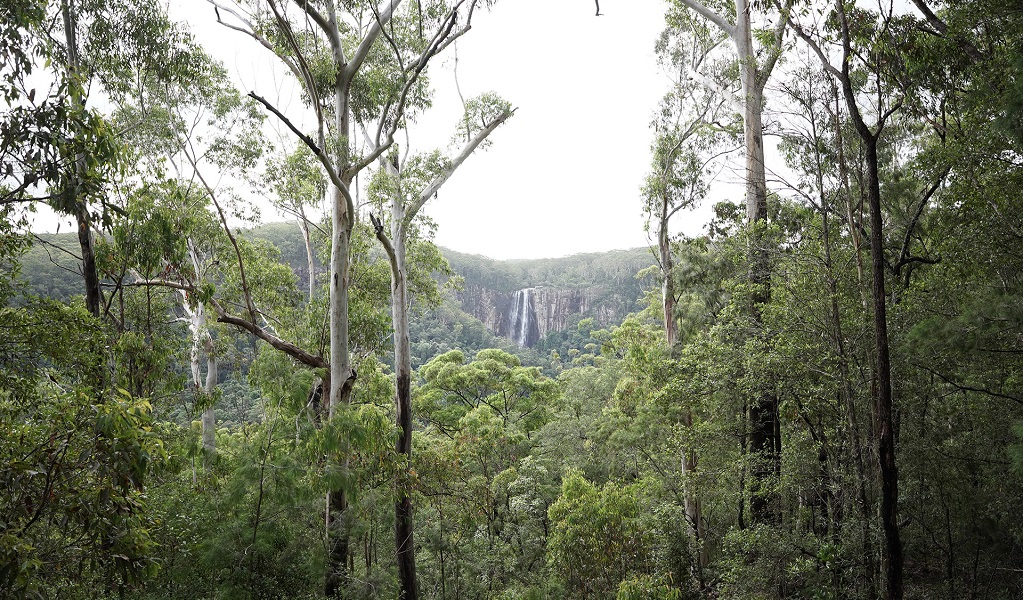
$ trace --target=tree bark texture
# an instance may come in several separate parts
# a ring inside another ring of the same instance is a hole
[[[407,284],[405,213],[402,201],[396,198],[392,203],[392,241],[394,255],[392,259],[392,322],[393,326],[396,380],[396,422],[398,433],[395,450],[411,466],[412,444],[411,391],[411,358],[409,324],[409,302]],[[413,507],[407,481],[397,481],[395,506],[395,542],[399,579],[399,600],[418,600],[419,594],[415,562]]]
[[[881,556],[881,567],[884,581],[883,596],[884,600],[900,600],[903,596],[903,553],[898,521],[898,476],[895,453],[890,355],[886,313],[885,270],[883,238],[883,217],[881,212],[876,138],[872,135],[865,139],[865,159],[867,163],[868,199],[871,227],[872,276],[872,295],[874,310],[876,377],[874,412],[881,486],[881,499],[879,509],[884,541]]]
[[[662,286],[662,302],[664,313],[664,324],[668,349],[671,351],[677,341],[678,326],[675,316],[675,306],[674,265],[670,246],[669,223],[669,202],[666,192],[661,201],[661,211],[658,227],[658,245],[663,279]],[[704,531],[699,498],[693,493],[689,484],[683,484],[683,500],[687,523],[690,533],[699,545],[698,563],[701,569],[709,564],[709,557],[703,545]],[[681,464],[683,477],[695,474],[697,467],[697,457],[694,451],[684,453]],[[693,419],[691,411],[685,407],[682,418],[684,426],[688,428],[692,427]]]
[[[82,270],[85,286],[86,307],[93,316],[99,317],[102,304],[102,295],[95,257],[92,224],[86,201],[81,195],[81,181],[85,171],[85,156],[79,152],[74,159],[74,175],[70,180],[70,189],[63,191],[69,196],[65,206],[73,207],[78,229],[78,238],[82,256]],[[72,105],[81,108],[84,102],[79,81],[80,62],[77,44],[77,19],[76,10],[68,0],[60,2],[67,48],[67,74],[72,83],[69,89]]]
[[[875,343],[874,425],[881,491],[879,510],[883,535],[881,552],[882,598],[886,600],[901,600],[903,596],[903,551],[898,522],[898,478],[893,420],[893,396],[891,380],[890,348],[887,328],[883,220],[881,205],[877,143],[889,112],[879,118],[876,132],[871,131],[864,121],[857,104],[849,66],[852,53],[850,32],[844,5],[836,1],[837,11],[841,19],[843,51],[843,62],[839,76],[851,120],[863,145],[866,172],[867,198],[871,228],[870,237],[872,284],[871,294],[873,303]]]
[[[349,352],[349,315],[348,311],[350,254],[350,240],[349,217],[346,202],[337,188],[332,188],[332,237],[329,310],[330,364],[330,379],[328,411],[328,419],[333,419],[339,410],[345,410],[349,406],[355,375]],[[325,591],[328,597],[335,597],[348,587],[350,575],[348,569],[349,536],[346,521],[347,497],[344,489],[339,488],[328,492],[326,515],[327,524],[328,558]]]
[[[749,255],[749,278],[753,291],[751,299],[751,315],[760,335],[764,335],[762,308],[771,299],[770,286],[771,271],[770,258],[763,236],[762,227],[767,220],[767,196],[762,114],[764,81],[758,72],[752,37],[750,13],[751,7],[746,0],[735,0],[737,18],[735,39],[740,68],[740,76],[743,98],[747,219],[750,226]],[[753,491],[750,501],[750,514],[754,523],[777,523],[780,518],[780,508],[775,488],[780,472],[781,447],[780,422],[777,398],[771,381],[762,377],[758,379],[749,406],[750,432],[749,450],[753,457]]]

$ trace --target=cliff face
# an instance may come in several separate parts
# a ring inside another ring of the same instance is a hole
[[[448,250],[443,251],[452,268],[463,280],[462,291],[457,295],[462,309],[480,320],[492,333],[509,339],[524,347],[531,347],[551,332],[565,330],[582,318],[592,318],[603,327],[619,323],[628,314],[640,309],[644,285],[651,285],[636,278],[637,273],[653,264],[653,257],[648,249],[640,248],[551,259],[499,261],[480,256],[463,254]]]
[[[479,319],[494,334],[513,340],[520,346],[531,347],[550,332],[566,330],[575,315],[594,318],[602,327],[620,322],[629,312],[637,310],[638,298],[630,298],[607,286],[597,285],[580,288],[558,288],[545,286],[532,288],[525,288],[511,292],[502,292],[487,288],[479,284],[466,284],[459,297],[463,310]]]

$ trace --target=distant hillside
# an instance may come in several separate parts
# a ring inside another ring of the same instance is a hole
[[[71,232],[56,234],[38,234],[32,245],[21,258],[21,267],[19,280],[26,285],[29,293],[40,296],[49,297],[65,301],[76,295],[84,295],[84,284],[81,273],[80,258],[81,251],[76,233]]]
[[[480,255],[467,254],[444,248],[443,253],[450,263],[453,270],[469,281],[492,290],[505,293],[528,287],[585,288],[600,282],[610,282],[639,291],[641,286],[635,278],[637,272],[655,263],[649,248],[640,248],[594,253],[586,253],[557,258],[535,259],[497,260]]]
[[[561,258],[499,261],[480,256],[444,250],[453,270],[464,278],[464,287],[458,295],[463,310],[477,318],[494,334],[511,340],[521,347],[534,347],[553,332],[564,332],[584,318],[592,318],[601,326],[617,325],[627,314],[640,310],[645,283],[637,279],[636,274],[655,263],[648,248],[581,254]]]
[[[414,325],[425,337],[418,341],[417,357],[421,362],[440,352],[463,345],[485,347],[497,345],[533,347],[552,333],[568,331],[585,318],[593,318],[596,325],[604,327],[618,323],[629,313],[639,310],[644,289],[654,284],[635,278],[638,272],[654,264],[653,256],[647,248],[581,254],[554,259],[498,260],[441,248],[454,272],[465,280],[462,287],[436,314],[418,316]],[[78,242],[74,233],[40,234],[35,244],[23,257],[21,279],[32,293],[64,300],[82,293],[83,286],[78,263]],[[308,277],[305,250],[300,231],[295,224],[284,222],[261,225],[242,234],[272,242],[281,252],[282,260],[292,267],[304,288]],[[440,335],[446,327],[452,328],[452,336]]]

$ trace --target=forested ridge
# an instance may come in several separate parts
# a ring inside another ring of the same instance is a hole
[[[0,598],[695,598],[1012,599],[1023,597],[1023,194],[1023,9],[1004,0],[918,1],[899,4],[668,0],[662,36],[650,41],[673,84],[653,118],[649,176],[628,208],[645,214],[652,248],[533,261],[497,261],[437,248],[424,206],[505,127],[515,127],[515,106],[495,93],[466,98],[449,147],[423,152],[405,146],[414,120],[429,118],[430,71],[494,2],[211,1],[223,29],[278,61],[302,93],[288,110],[262,94],[238,92],[228,73],[160,3],[132,0],[7,0],[0,9],[0,489]],[[460,305],[468,293],[516,294],[522,312],[546,288],[592,289],[593,315],[579,312],[530,347],[498,336]],[[743,184],[737,197],[713,203],[713,216],[699,236],[679,235],[679,223],[730,178]],[[71,235],[32,233],[32,212],[45,205],[76,224]],[[256,199],[290,216],[289,224],[259,224]],[[611,303],[632,311],[606,323]]]

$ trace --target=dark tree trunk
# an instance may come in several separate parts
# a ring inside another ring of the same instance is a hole
[[[395,538],[400,589],[399,600],[418,600],[418,585],[416,572],[415,555],[413,509],[410,491],[399,482],[395,507]],[[412,436],[410,373],[402,364],[396,378],[397,422],[399,429],[399,435],[396,442],[396,453],[411,461]]]
[[[875,345],[876,361],[875,428],[877,439],[881,493],[880,512],[884,543],[882,547],[881,565],[884,582],[883,595],[884,600],[900,600],[903,595],[903,554],[897,515],[898,495],[898,477],[895,453],[895,444],[893,420],[893,397],[891,383],[891,371],[886,311],[885,270],[883,239],[883,220],[881,212],[876,137],[871,135],[864,138],[868,185],[868,199],[871,227],[870,239],[872,258],[872,296],[874,308]]]
[[[343,488],[328,493],[327,500],[327,513],[328,567],[325,584],[325,595],[329,598],[338,598],[343,597],[350,586],[350,573],[348,569],[349,547],[349,538],[346,521],[347,497]]]
[[[893,396],[891,384],[891,370],[886,307],[884,243],[878,164],[877,143],[889,112],[878,121],[875,133],[865,123],[857,105],[850,72],[851,38],[844,6],[840,1],[835,3],[841,20],[844,56],[840,76],[843,92],[852,122],[864,146],[864,153],[867,199],[871,229],[870,234],[872,285],[875,339],[875,373],[873,391],[875,441],[877,446],[881,494],[879,510],[883,535],[881,553],[882,599],[887,600],[901,600],[903,596],[903,554],[898,521],[898,477],[895,453],[895,434],[893,424]]]
[[[767,195],[762,113],[764,83],[758,70],[752,42],[752,26],[748,12],[750,8],[746,0],[736,0],[737,17],[736,21],[738,40],[736,46],[740,62],[740,77],[744,99],[744,124],[747,219],[750,228],[749,251],[749,279],[754,291],[751,298],[751,315],[760,336],[768,336],[763,324],[762,307],[770,302],[771,261],[763,233],[763,226],[767,221]],[[774,524],[780,520],[778,496],[775,490],[780,472],[781,441],[778,402],[770,377],[761,374],[751,397],[749,407],[750,438],[749,451],[753,457],[753,493],[750,500],[750,514],[753,522]]]
[[[85,287],[86,306],[90,313],[97,317],[101,315],[102,297],[99,278],[94,249],[94,240],[92,232],[90,219],[84,206],[77,215],[78,225],[78,238],[82,255],[82,264]]]

